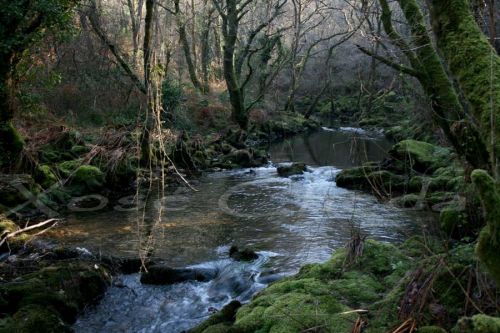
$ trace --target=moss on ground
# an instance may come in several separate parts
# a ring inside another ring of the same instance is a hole
[[[275,332],[290,333],[311,331],[348,333],[352,331],[355,322],[359,318],[367,322],[364,333],[382,333],[390,331],[402,323],[400,312],[402,302],[407,296],[407,287],[422,271],[425,277],[434,276],[430,297],[421,311],[419,318],[420,331],[431,333],[441,333],[450,330],[463,315],[467,300],[464,296],[462,287],[468,285],[469,271],[477,265],[473,244],[460,245],[447,252],[438,240],[413,237],[399,247],[368,240],[364,245],[363,254],[352,262],[347,261],[347,249],[338,249],[329,260],[322,264],[310,264],[303,267],[297,275],[277,281],[255,296],[251,302],[239,308],[234,319],[230,321],[210,319],[190,332],[202,333],[215,332],[262,333]],[[477,284],[469,284],[472,294],[479,291]],[[436,313],[436,309],[446,309],[443,317]],[[356,309],[368,310],[367,314],[359,314]]]

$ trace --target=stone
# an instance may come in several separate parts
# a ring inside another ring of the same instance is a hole
[[[141,278],[141,283],[145,284],[160,285],[168,285],[190,281],[207,282],[215,278],[217,274],[216,270],[200,268],[194,268],[190,269],[186,268],[173,268],[163,265],[157,264],[159,265],[153,265],[149,267],[147,272],[142,273]]]
[[[294,163],[289,166],[279,166],[277,169],[278,175],[281,177],[289,177],[295,175],[300,175],[307,171],[307,167],[305,163]]]

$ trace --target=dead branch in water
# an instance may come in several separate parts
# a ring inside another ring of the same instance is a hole
[[[48,225],[50,226],[47,228],[51,228],[55,226],[60,220],[58,219],[50,219],[43,222],[33,225],[22,228],[13,232],[6,233],[1,236],[0,245],[0,247],[4,245],[4,243],[8,241],[8,239],[12,238],[29,231],[44,227]]]

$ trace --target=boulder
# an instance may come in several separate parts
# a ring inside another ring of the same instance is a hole
[[[433,145],[428,143],[415,140],[403,140],[392,147],[389,153],[391,157],[397,160],[405,162],[405,166],[416,171],[424,173],[432,172],[442,167],[448,166],[454,157],[450,149]]]
[[[289,177],[293,175],[300,175],[307,171],[307,167],[305,163],[294,163],[289,166],[279,166],[277,169],[278,175],[281,177]]]
[[[215,278],[217,274],[217,271],[212,269],[198,268],[194,268],[190,269],[186,268],[173,268],[163,265],[153,265],[147,269],[149,270],[141,275],[141,283],[145,284],[160,285],[168,285],[190,281],[207,282]]]
[[[48,266],[36,272],[24,275],[11,282],[5,283],[0,286],[0,311],[3,315],[0,321],[0,332],[62,332],[69,331],[68,327],[76,320],[77,314],[89,305],[95,303],[103,295],[111,280],[110,276],[106,269],[97,264],[74,261]]]
[[[234,300],[229,303],[225,306],[222,309],[198,326],[188,331],[190,333],[201,333],[211,327],[215,326],[219,329],[213,330],[213,332],[223,332],[222,328],[223,329],[230,325],[234,322],[236,318],[236,314],[238,310],[242,305],[239,301]]]
[[[252,261],[257,259],[258,258],[258,254],[254,251],[250,249],[246,248],[242,250],[241,250],[236,246],[232,246],[229,251],[229,256],[233,259],[237,261]]]

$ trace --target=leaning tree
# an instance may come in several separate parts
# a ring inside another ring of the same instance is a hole
[[[393,44],[401,50],[407,60],[407,64],[401,64],[375,54],[360,46],[360,50],[379,60],[383,63],[417,79],[430,99],[434,118],[456,150],[474,170],[471,174],[471,178],[477,189],[483,206],[486,225],[480,235],[477,248],[478,255],[498,283],[500,283],[500,265],[497,260],[500,249],[500,77],[500,58],[476,22],[467,0],[427,0],[434,39],[429,33],[426,20],[419,1],[415,0],[396,0],[409,28],[410,36],[406,39],[393,27],[392,8],[387,0],[378,0],[382,11],[381,19],[386,33]]]

